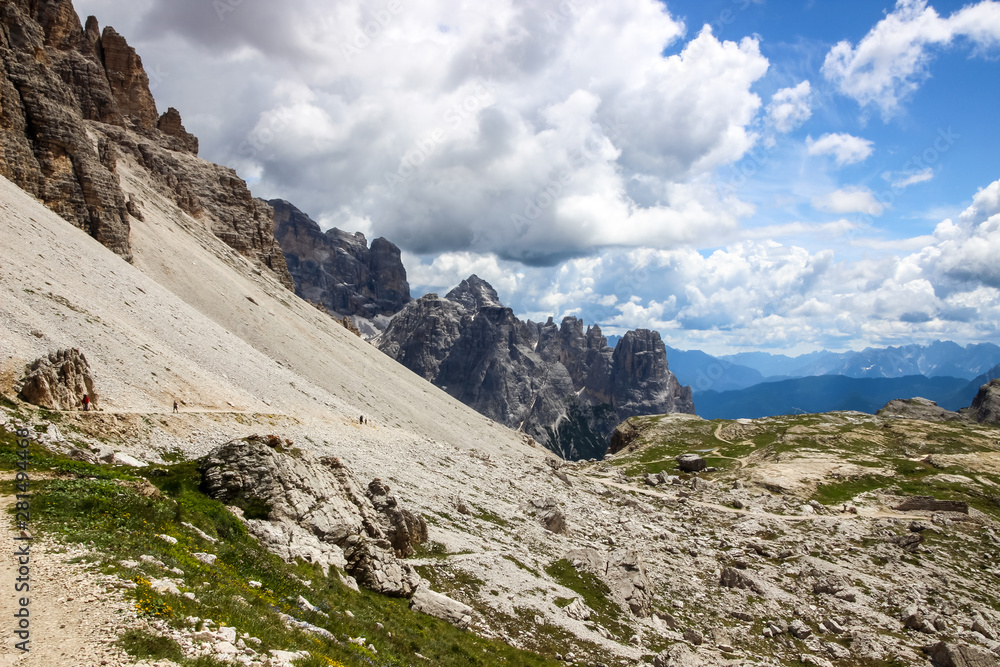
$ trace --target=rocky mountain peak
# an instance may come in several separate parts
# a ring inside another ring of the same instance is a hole
[[[319,224],[288,201],[276,199],[267,202],[275,211],[275,233],[294,281],[296,294],[338,315],[365,319],[371,326],[371,333],[386,326],[378,320],[395,314],[412,300],[399,248],[385,238],[376,238],[370,245],[362,232],[353,233],[334,228],[323,233]]]
[[[503,308],[496,290],[486,281],[473,274],[448,293],[445,298],[460,304],[470,311],[476,311],[483,308]]]
[[[690,388],[682,388],[667,367],[665,347],[656,332],[633,332],[619,343],[620,352],[611,350],[599,326],[586,327],[581,319],[566,316],[558,326],[551,317],[542,325],[520,321],[486,281],[473,274],[442,298],[429,294],[408,305],[392,321],[378,343],[382,351],[488,417],[522,431],[565,458],[600,458],[607,448],[609,437],[616,425],[631,415],[694,411]]]
[[[289,289],[293,283],[273,236],[272,210],[253,199],[245,183],[232,170],[196,159],[198,140],[184,129],[179,112],[172,108],[159,115],[141,59],[125,38],[109,26],[101,30],[97,18],[90,16],[84,28],[70,0],[10,0],[0,8],[0,173],[127,261],[131,261],[131,217],[143,215],[135,193],[128,193],[118,172],[121,160],[135,173],[145,173],[154,188],[173,200],[184,212],[199,219],[233,249],[271,271]]]
[[[154,100],[149,87],[149,78],[143,67],[142,60],[124,37],[118,34],[112,26],[106,26],[101,35],[99,50],[102,55],[106,74],[113,95],[122,113],[147,130],[155,127],[159,118]]]
[[[179,139],[185,151],[194,155],[198,155],[199,145],[198,138],[187,132],[183,125],[179,111],[173,107],[169,107],[167,111],[158,118],[156,127],[162,132],[168,135]]]

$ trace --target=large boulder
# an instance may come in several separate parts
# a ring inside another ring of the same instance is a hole
[[[84,408],[83,399],[85,395],[89,396],[91,402],[95,402],[97,398],[89,365],[83,353],[77,349],[67,349],[51,353],[34,361],[26,367],[19,394],[19,398],[35,405],[54,410],[75,410]]]
[[[935,667],[998,667],[1000,663],[995,655],[983,649],[962,645],[948,643],[941,641],[931,647],[928,652]]]
[[[678,456],[676,459],[679,469],[686,472],[699,472],[706,469],[707,463],[705,459],[697,454],[688,453]]]
[[[414,540],[426,537],[426,525],[413,514],[402,510],[380,482],[373,482],[374,491],[365,492],[352,473],[335,457],[319,459],[305,451],[284,452],[281,438],[253,436],[243,440],[235,440],[213,450],[200,465],[204,488],[211,497],[242,508],[251,531],[272,551],[289,560],[301,556],[325,566],[342,567],[364,586],[385,594],[409,598],[421,580],[412,567],[396,555],[411,552]]]
[[[464,629],[472,623],[473,610],[462,603],[430,589],[425,586],[420,586],[413,595],[410,601],[410,609],[427,614],[449,622],[458,627]]]

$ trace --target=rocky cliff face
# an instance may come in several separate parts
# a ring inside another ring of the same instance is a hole
[[[558,326],[551,319],[543,325],[518,320],[511,309],[503,306],[494,288],[476,276],[471,276],[443,298],[431,293],[411,303],[394,318],[378,344],[385,353],[481,413],[507,426],[518,428],[563,457],[572,459],[601,458],[608,447],[608,439],[617,424],[631,416],[675,412],[695,412],[690,388],[681,387],[668,368],[664,345],[658,333],[644,330],[629,332],[612,351],[598,326],[584,328],[583,321],[569,316]]]
[[[84,28],[69,0],[11,0],[0,7],[0,173],[125,259],[131,262],[130,217],[141,215],[139,204],[126,198],[117,175],[117,161],[127,155],[153,174],[155,182],[188,213],[205,221],[215,234],[243,255],[272,270],[286,286],[293,285],[274,237],[271,209],[252,198],[244,182],[232,170],[197,159],[198,140],[185,130],[176,108],[159,116],[140,57],[111,26],[100,30],[96,17],[89,17]]]
[[[962,410],[961,413],[967,417],[981,423],[1000,425],[1000,379],[994,379],[981,387],[971,406]]]
[[[323,233],[317,223],[287,201],[273,200],[268,202],[275,210],[275,235],[282,249],[298,295],[340,315],[361,317],[370,320],[383,315],[392,315],[400,311],[411,299],[405,269],[401,261],[399,248],[384,238],[376,238],[369,247],[364,235],[360,233],[351,234],[334,228]]]

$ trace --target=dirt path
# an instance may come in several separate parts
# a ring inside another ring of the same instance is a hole
[[[62,548],[50,542],[37,540],[30,542],[30,592],[15,592],[19,565],[15,551],[27,542],[13,540],[22,534],[13,528],[12,517],[8,512],[16,500],[13,496],[0,496],[0,625],[0,667],[15,665],[39,667],[124,667],[135,662],[113,646],[120,627],[134,621],[131,605],[123,599],[122,589],[114,587],[109,579],[85,564],[67,562],[84,555],[85,551],[74,547]],[[18,650],[14,644],[22,640],[13,635],[21,597],[29,598],[30,641],[28,654]]]
[[[872,510],[859,509],[858,513],[841,513],[830,515],[817,514],[813,515],[783,515],[757,511],[742,510],[724,505],[693,500],[689,497],[687,501],[692,505],[721,511],[753,518],[768,518],[791,522],[820,521],[837,519],[866,518],[890,518],[910,520],[927,520],[926,516],[911,515],[883,510],[871,509]],[[677,500],[676,497],[650,489],[639,488],[588,475],[587,479],[604,485],[653,497],[669,500]]]

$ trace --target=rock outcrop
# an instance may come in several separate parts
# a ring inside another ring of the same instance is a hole
[[[233,441],[212,451],[200,466],[205,490],[211,497],[242,508],[250,529],[270,550],[289,560],[302,557],[322,565],[342,567],[361,584],[375,591],[401,597],[410,597],[421,581],[415,570],[397,557],[397,553],[412,553],[412,544],[426,538],[426,525],[422,518],[400,508],[385,486],[375,479],[365,494],[351,472],[335,458],[318,459],[309,453],[296,450],[292,453],[283,451],[280,437],[254,437]]]
[[[412,300],[399,248],[384,238],[376,238],[369,249],[366,237],[360,233],[352,234],[333,228],[324,233],[316,222],[287,201],[276,199],[269,202],[275,212],[275,235],[280,245],[299,296],[324,307],[330,312],[343,316],[356,316],[371,320],[381,316],[393,316]]]
[[[939,407],[935,401],[919,397],[909,399],[896,399],[889,402],[876,413],[878,416],[941,422],[962,419],[961,414]]]
[[[995,379],[981,386],[971,406],[960,411],[964,416],[981,423],[1000,425],[1000,379]]]
[[[175,108],[159,116],[141,58],[111,26],[101,31],[94,16],[82,27],[70,0],[31,1],[11,0],[0,7],[0,173],[74,225],[82,229],[127,261],[131,261],[130,216],[139,217],[139,207],[124,194],[118,174],[118,160],[129,157],[150,173],[152,181],[188,213],[207,222],[213,232],[240,253],[269,269],[290,289],[293,283],[273,234],[272,209],[252,198],[245,184],[234,171],[196,159],[198,140],[186,131]]]
[[[644,618],[649,616],[653,597],[653,587],[638,553],[631,550],[619,553],[609,560],[594,549],[577,549],[566,554],[565,558],[576,568],[590,573],[607,585],[613,600],[625,610],[629,611],[635,617]]]
[[[91,402],[95,402],[97,398],[89,365],[83,353],[77,349],[59,350],[36,360],[26,367],[25,374],[21,381],[21,389],[18,395],[21,399],[38,406],[54,410],[73,410],[84,409],[83,397],[88,395]]]
[[[462,629],[468,628],[472,621],[473,610],[466,605],[421,585],[416,591],[410,601],[410,609],[427,614],[449,622]]]
[[[442,298],[431,293],[409,304],[396,316],[378,342],[382,351],[484,415],[527,434],[566,459],[602,458],[615,427],[630,416],[695,411],[690,388],[681,387],[668,367],[664,345],[658,333],[644,330],[628,332],[613,351],[597,325],[585,329],[580,319],[567,316],[559,326],[550,319],[545,323],[522,322],[501,302],[494,288],[474,274]]]

